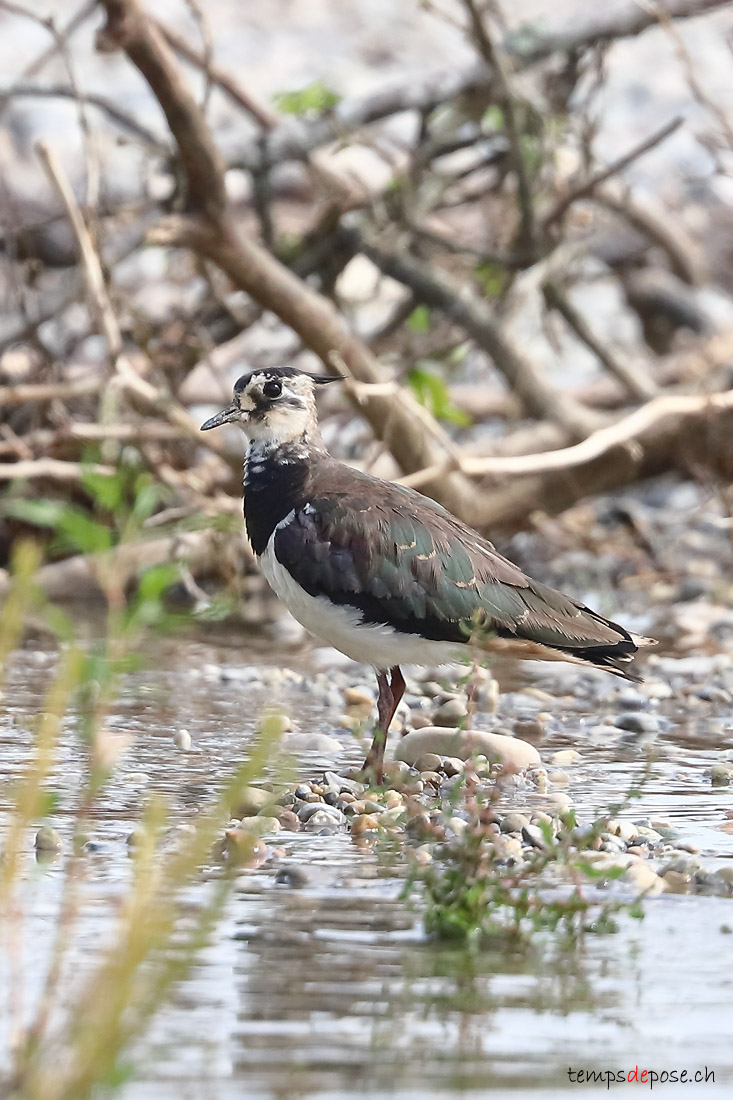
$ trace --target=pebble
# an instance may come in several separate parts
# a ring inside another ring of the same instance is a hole
[[[301,823],[296,813],[289,809],[284,809],[277,815],[282,829],[295,832],[301,829]]]
[[[519,833],[530,824],[530,819],[526,815],[516,812],[510,812],[501,819],[500,826],[502,833]]]
[[[643,860],[635,857],[633,862],[627,867],[623,877],[629,883],[641,894],[648,896],[655,896],[665,891],[665,882],[656,871]]]
[[[192,739],[188,730],[184,729],[180,729],[175,732],[173,740],[174,740],[175,747],[182,751],[186,752],[190,750],[192,746]]]
[[[445,757],[442,762],[442,771],[449,779],[463,774],[465,770],[465,765],[464,761],[456,757]]]
[[[345,814],[336,807],[331,807],[324,803],[317,802],[306,804],[296,813],[301,823],[310,827],[310,824],[316,817],[321,825],[328,823],[341,826],[345,824],[347,820]]]
[[[613,723],[616,727],[636,734],[645,733],[659,733],[660,723],[657,716],[646,712],[636,711],[632,711],[616,715],[613,719]]]
[[[523,839],[531,846],[543,851],[548,851],[550,847],[541,829],[536,825],[530,824],[523,827],[521,831]]]
[[[634,823],[624,819],[609,819],[608,824],[608,832],[621,838],[624,842],[628,843],[637,839],[639,835],[639,830]]]
[[[272,816],[255,815],[251,816],[243,816],[239,822],[238,828],[246,832],[259,836],[280,831],[282,827],[279,818]]]
[[[466,830],[468,826],[468,822],[464,819],[453,815],[447,822],[447,827],[455,836],[460,838]]]
[[[465,701],[461,698],[451,698],[439,706],[435,711],[433,715],[433,721],[436,726],[447,727],[454,727],[459,721],[467,716],[467,709]]]
[[[557,787],[564,787],[569,785],[570,781],[570,777],[566,772],[558,770],[548,773],[548,781],[553,785]]]
[[[278,884],[286,885],[299,890],[308,884],[308,875],[305,869],[296,865],[284,865],[277,870],[274,881]]]
[[[519,739],[496,733],[429,727],[406,734],[402,739],[396,751],[396,759],[412,765],[425,753],[431,752],[439,756],[448,755],[465,760],[472,756],[481,754],[498,760],[505,766],[527,768],[540,763],[540,757],[535,747]]]
[[[328,756],[340,754],[344,751],[344,746],[336,739],[325,734],[317,733],[299,732],[301,733],[292,733],[283,739],[282,748],[287,752],[296,754],[303,753],[316,753]]]
[[[258,720],[257,725],[257,731],[273,737],[279,736],[292,730],[292,722],[289,716],[280,711],[265,712]]]
[[[34,843],[36,851],[53,852],[57,852],[61,850],[63,846],[62,838],[55,828],[49,825],[43,825],[38,830],[36,834]]]
[[[343,692],[344,701],[347,706],[374,707],[374,698],[366,690],[361,688],[347,687]]]
[[[544,724],[538,717],[519,719],[513,723],[513,732],[516,737],[521,738],[533,743],[541,740],[544,735]]]
[[[337,774],[331,771],[326,771],[324,777],[324,782],[325,786],[339,791],[342,796],[346,791],[355,796],[359,796],[363,794],[365,787],[363,783]]]
[[[719,787],[730,785],[733,779],[733,766],[722,764],[715,764],[708,773],[711,778],[712,786]]]
[[[272,792],[262,788],[247,786],[241,791],[236,802],[231,808],[234,816],[240,818],[257,815],[262,810],[267,807],[274,807],[275,799]]]
[[[351,830],[353,835],[361,835],[367,832],[378,831],[379,825],[376,817],[371,814],[364,813],[357,816],[352,820]]]
[[[415,760],[414,765],[415,769],[420,773],[427,772],[436,772],[441,768],[442,762],[441,757],[435,753],[427,752],[421,755]]]
[[[556,751],[551,757],[550,762],[554,765],[566,765],[576,763],[581,760],[581,755],[576,749],[564,749]]]

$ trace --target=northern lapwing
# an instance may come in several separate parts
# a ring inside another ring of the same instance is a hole
[[[319,430],[314,393],[317,386],[337,380],[289,367],[254,370],[235,382],[233,404],[201,425],[203,430],[236,423],[250,439],[244,463],[244,512],[247,535],[263,574],[292,614],[307,630],[354,660],[375,667],[378,685],[378,724],[364,767],[381,781],[387,731],[405,690],[401,664],[433,665],[479,651],[529,659],[564,660],[600,668],[627,679],[637,679],[624,668],[640,647],[653,643],[608,620],[568,596],[531,579],[495,549],[493,545],[432,500],[407,487],[381,480],[336,461],[325,449]]]

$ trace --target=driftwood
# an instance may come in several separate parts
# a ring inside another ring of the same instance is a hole
[[[588,244],[571,228],[577,211],[602,209],[637,232],[662,263],[691,289],[706,279],[694,242],[623,183],[623,171],[682,125],[674,118],[610,163],[599,163],[589,139],[578,178],[535,180],[525,154],[533,117],[542,113],[516,75],[540,72],[548,82],[559,65],[572,72],[581,58],[611,41],[641,33],[659,21],[653,7],[631,3],[604,10],[591,5],[582,18],[532,34],[503,35],[474,0],[464,0],[465,32],[476,49],[476,63],[462,70],[434,73],[357,98],[346,98],[319,117],[283,121],[236,78],[132,0],[101,0],[107,18],[96,39],[100,51],[123,51],[145,80],[161,108],[170,134],[152,132],[110,97],[83,96],[84,103],[169,166],[176,194],[164,207],[148,200],[126,221],[129,242],[112,250],[103,228],[118,212],[85,206],[74,191],[51,142],[39,147],[39,155],[73,232],[75,266],[67,281],[39,290],[38,306],[5,331],[0,349],[23,345],[46,366],[20,383],[0,384],[0,482],[28,483],[27,491],[79,492],[89,445],[100,445],[91,467],[111,474],[122,446],[133,446],[174,498],[162,515],[186,514],[186,501],[206,511],[208,501],[230,492],[235,511],[239,458],[230,454],[226,439],[202,435],[179,390],[186,373],[216,343],[234,337],[269,310],[294,332],[293,354],[307,348],[346,379],[345,391],[408,482],[433,496],[469,523],[488,531],[517,529],[535,512],[559,512],[580,498],[667,470],[699,471],[731,477],[728,434],[733,421],[729,369],[733,356],[733,333],[698,336],[685,350],[655,360],[643,351],[632,357],[606,345],[572,299]],[[499,442],[463,444],[401,382],[399,357],[392,351],[417,307],[428,307],[441,335],[425,337],[429,350],[469,343],[493,367],[492,380],[477,390],[447,387],[449,398],[476,418],[500,418],[507,422]],[[177,317],[135,345],[122,320],[115,266],[146,243],[188,250],[210,291],[201,317]],[[575,391],[553,381],[518,339],[511,318],[527,300],[538,301],[594,355],[605,376]],[[38,329],[80,299],[87,304],[91,332],[103,334],[106,359],[97,371],[79,374],[51,361]],[[339,309],[339,277],[354,257],[402,286],[389,319],[366,334]],[[191,90],[179,59],[201,71],[248,119],[235,142],[219,145]],[[288,161],[304,165],[313,190],[298,197],[302,228],[291,254],[275,233],[281,196],[270,185],[270,171]],[[393,180],[381,189],[335,170],[325,159],[327,148],[349,139],[393,157]],[[0,102],[33,95],[81,98],[74,84],[40,85],[37,78],[57,42],[0,93]],[[414,145],[389,152],[380,144],[378,122],[409,111],[420,121]],[[507,227],[488,242],[475,240],[459,216],[486,202]],[[78,560],[48,566],[49,587],[60,592],[66,580],[93,585],[93,563]],[[455,133],[432,132],[432,111],[473,102],[480,106]],[[245,211],[228,197],[225,172],[235,166],[253,175],[253,199]],[[721,0],[669,0],[664,19],[686,19],[724,6]],[[184,544],[196,557],[212,550],[204,536],[189,543],[154,540],[162,553]],[[67,44],[95,7],[86,4],[57,35]],[[6,256],[21,271],[15,231],[5,235]],[[482,263],[500,285],[490,292],[477,275]],[[249,302],[230,306],[230,289],[246,293]],[[486,122],[486,107],[496,107],[501,122]],[[452,167],[455,153],[469,158]]]

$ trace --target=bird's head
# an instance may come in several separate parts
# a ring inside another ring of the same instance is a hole
[[[205,422],[201,427],[202,431],[228,424],[236,424],[243,430],[252,443],[276,446],[304,438],[318,439],[317,415],[314,394],[316,386],[339,380],[335,377],[312,375],[292,367],[279,367],[255,370],[239,378],[235,384],[232,404]]]

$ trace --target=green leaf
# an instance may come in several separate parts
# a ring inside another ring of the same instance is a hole
[[[485,262],[477,266],[474,273],[482,288],[487,298],[496,298],[502,293],[505,281],[505,272],[501,265],[491,262]]]
[[[341,101],[341,96],[335,93],[320,81],[315,81],[303,88],[298,90],[277,93],[271,98],[280,112],[301,117],[315,118],[331,110]]]
[[[108,551],[112,545],[112,534],[108,528],[92,518],[84,510],[72,505],[66,505],[56,528],[59,534],[84,554],[102,553]]]
[[[3,502],[2,511],[4,515],[23,521],[33,526],[57,530],[66,505],[61,502],[45,500],[10,499]]]
[[[439,420],[452,423],[462,427],[469,426],[472,422],[470,416],[458,408],[452,401],[445,382],[437,373],[422,366],[417,366],[410,371],[406,380],[413,390],[418,401],[428,409]]]
[[[165,562],[147,569],[140,577],[137,596],[140,602],[159,602],[168,588],[179,579],[179,568],[177,562]]]
[[[123,478],[118,474],[110,476],[99,474],[87,469],[82,476],[82,483],[96,504],[111,512],[116,512],[121,506],[123,502],[124,492]]]
[[[481,120],[481,124],[482,130],[499,131],[504,131],[505,125],[504,112],[497,106],[493,105],[486,109]]]
[[[417,306],[407,318],[406,325],[410,332],[417,333],[428,331],[430,330],[431,316],[429,308],[423,304]]]

